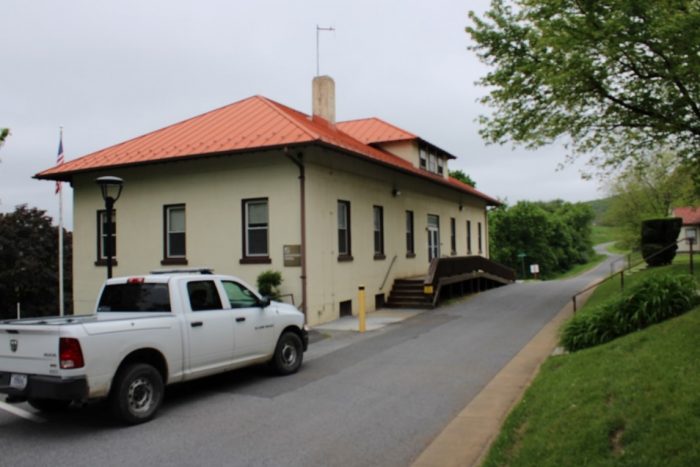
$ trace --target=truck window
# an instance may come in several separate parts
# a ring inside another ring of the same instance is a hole
[[[222,306],[220,297],[214,281],[191,281],[187,285],[188,294],[192,311],[211,310],[218,310],[223,308]]]
[[[107,285],[103,292],[98,305],[98,312],[171,312],[170,299],[168,285],[163,283],[136,283],[134,284],[117,284]]]
[[[228,281],[223,281],[224,288],[226,292],[231,308],[245,308],[258,306],[258,299],[252,292],[243,286],[237,283]]]

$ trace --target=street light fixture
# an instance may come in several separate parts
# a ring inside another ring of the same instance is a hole
[[[113,227],[112,217],[114,205],[120,196],[123,188],[123,179],[113,176],[103,176],[96,179],[96,182],[100,187],[102,197],[105,203],[106,225],[107,233],[106,231],[105,253],[107,257],[107,278],[112,278],[112,265],[113,253],[112,249]]]

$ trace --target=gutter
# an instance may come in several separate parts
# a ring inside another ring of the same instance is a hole
[[[308,323],[307,310],[307,283],[306,238],[306,221],[305,198],[305,167],[303,161],[303,153],[299,152],[296,157],[292,156],[289,152],[286,146],[283,151],[286,157],[299,168],[300,195],[300,214],[301,236],[301,265],[302,297],[301,310],[305,317],[305,319]]]

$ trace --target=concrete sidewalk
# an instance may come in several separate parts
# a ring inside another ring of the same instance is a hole
[[[380,309],[376,311],[367,313],[366,318],[366,331],[372,331],[380,329],[391,324],[395,324],[410,318],[428,310],[424,309]],[[337,320],[319,325],[311,328],[320,332],[327,331],[359,331],[359,318],[356,316],[345,316]]]

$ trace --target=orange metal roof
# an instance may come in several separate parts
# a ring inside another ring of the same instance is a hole
[[[337,127],[342,131],[350,135],[356,139],[366,144],[385,142],[390,142],[408,140],[417,140],[417,136],[388,123],[380,119],[374,118],[361,119],[336,123]]]
[[[73,174],[102,169],[195,158],[213,155],[307,143],[324,144],[346,151],[363,158],[429,179],[481,198],[491,204],[500,204],[496,200],[454,179],[446,179],[413,166],[410,162],[392,154],[374,147],[342,130],[343,124],[332,125],[324,119],[310,116],[261,96],[254,96],[141,136],[64,163],[36,174],[35,179],[69,180]],[[366,127],[375,129],[367,135],[406,135],[415,136],[377,119],[367,119],[378,122]],[[361,121],[345,123],[358,130]]]

